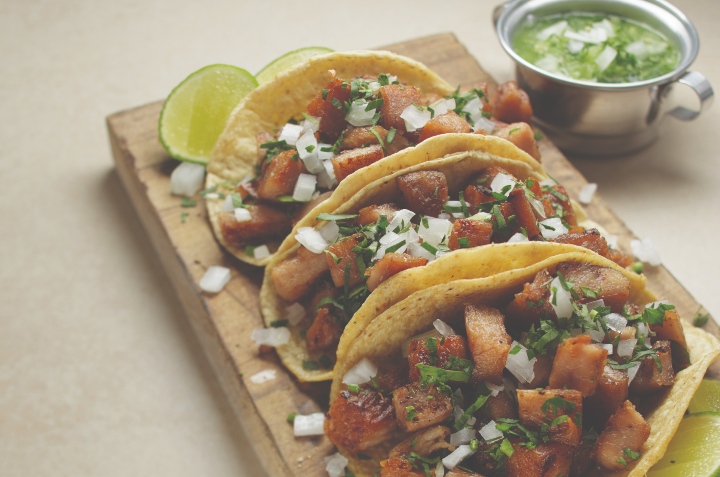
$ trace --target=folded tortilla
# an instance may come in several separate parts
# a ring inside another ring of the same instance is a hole
[[[518,264],[527,257],[537,256],[534,248],[555,248],[557,253],[545,256],[534,264],[501,272],[489,277],[480,273],[473,274],[476,268],[471,265],[486,258],[486,250],[482,248],[465,250],[462,260],[456,259],[454,265],[463,278],[433,285],[416,292],[372,316],[367,326],[352,340],[343,338],[340,345],[343,349],[342,358],[337,361],[330,397],[331,402],[340,394],[344,374],[363,358],[379,363],[402,359],[401,345],[412,337],[432,329],[434,320],[441,319],[457,329],[464,329],[464,324],[459,321],[466,303],[503,307],[541,270],[549,269],[552,273],[561,262],[583,262],[615,269],[623,273],[630,281],[631,291],[628,301],[643,306],[658,299],[647,287],[645,277],[626,270],[590,251],[576,247],[574,251],[568,251],[567,246],[529,242],[517,244],[503,252],[507,258],[520,255],[513,260]],[[706,331],[690,326],[683,326],[692,365],[676,374],[675,384],[644,416],[651,427],[651,433],[642,450],[642,456],[628,472],[601,474],[606,476],[641,477],[662,457],[707,369],[720,353],[720,342]],[[388,442],[364,452],[370,459],[358,459],[355,455],[339,449],[350,461],[348,467],[357,477],[375,475],[381,460],[386,459],[389,451],[398,442]],[[450,261],[441,264],[450,267]]]

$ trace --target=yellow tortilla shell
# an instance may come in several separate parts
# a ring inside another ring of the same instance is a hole
[[[379,313],[352,342],[344,342],[344,357],[336,365],[330,398],[331,402],[340,394],[343,374],[364,357],[378,364],[403,359],[400,346],[408,339],[431,329],[434,319],[441,319],[457,329],[465,328],[462,321],[464,304],[469,302],[502,307],[540,271],[548,267],[552,272],[559,263],[570,261],[590,263],[620,270],[631,282],[630,301],[642,306],[657,299],[646,287],[645,277],[628,271],[590,251],[578,248],[572,252],[564,251],[527,267],[506,271],[490,277],[466,278],[433,286],[417,292]],[[708,367],[720,353],[720,342],[713,336],[697,328],[684,327],[692,365],[677,374],[675,384],[645,417],[651,428],[651,434],[643,449],[643,455],[632,470],[607,475],[630,477],[640,477],[662,456],[680,422],[692,396],[699,385]],[[348,468],[357,476],[372,476],[378,468],[380,460],[387,458],[387,453],[396,442],[389,442],[364,453],[371,456],[372,460],[360,460],[351,454],[339,449],[350,461]],[[557,246],[553,244],[522,243],[505,252],[509,255],[517,253],[524,256],[533,255],[532,249],[541,245]],[[462,263],[473,261],[475,253],[480,257],[484,251],[480,249],[469,249]]]

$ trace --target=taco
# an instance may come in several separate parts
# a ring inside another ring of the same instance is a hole
[[[398,152],[447,132],[491,134],[507,137],[539,157],[531,128],[526,124],[532,113],[527,95],[510,82],[490,94],[485,83],[461,93],[419,62],[386,52],[359,51],[347,53],[334,53],[309,58],[248,94],[232,113],[212,152],[208,166],[207,189],[215,192],[207,202],[210,221],[219,242],[240,259],[254,265],[265,265],[296,222],[317,204],[327,198],[340,182],[349,190],[357,190],[378,175],[371,170],[351,177],[355,171],[380,161],[387,164],[374,170],[384,172],[403,167],[402,160],[396,158]]]
[[[710,363],[720,354],[720,344],[714,336],[693,327],[684,328],[673,305],[658,300],[646,287],[645,279],[596,254],[578,248],[571,252],[564,250],[533,265],[485,277],[449,281],[417,292],[378,314],[355,340],[342,343],[349,348],[337,365],[324,432],[349,460],[349,469],[357,476],[378,475],[382,477],[438,475],[453,476],[642,476],[662,456]],[[528,242],[506,250],[507,256],[533,254],[525,249],[539,246]],[[465,269],[483,254],[483,249],[467,250]]]
[[[552,241],[582,245],[627,265],[631,263],[629,257],[609,248],[605,239],[591,225],[580,208],[572,205],[564,188],[547,177],[541,166],[521,150],[501,139],[487,136],[474,138],[475,148],[429,160],[421,156],[415,165],[390,173],[368,184],[353,196],[342,196],[339,188],[333,196],[297,225],[295,234],[284,242],[275,258],[266,269],[261,295],[262,313],[268,326],[288,326],[292,334],[289,343],[277,349],[285,365],[302,381],[331,380],[336,347],[341,335],[355,336],[366,326],[369,316],[390,305],[386,295],[401,288],[408,294],[445,279],[432,264],[448,259],[460,249],[486,246],[497,242]],[[487,276],[514,266],[500,252],[492,251],[482,267]],[[445,135],[450,142],[468,135]]]

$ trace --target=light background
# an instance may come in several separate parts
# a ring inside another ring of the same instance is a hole
[[[212,63],[232,63],[255,72],[276,56],[301,46],[322,45],[341,50],[373,47],[451,30],[499,81],[512,78],[512,64],[499,47],[490,20],[494,1],[345,2],[341,1],[162,1],[34,1],[4,0],[0,5],[0,369],[0,476],[257,476],[263,473],[190,329],[113,168],[104,118],[114,112],[161,99],[190,72]],[[716,316],[720,316],[718,284],[720,217],[720,169],[718,148],[720,109],[718,105],[691,124],[668,120],[656,145],[638,154],[616,160],[575,162],[590,181],[599,183],[599,193],[638,236],[653,238],[669,270]],[[693,67],[720,87],[720,65],[715,50],[720,41],[720,3],[712,0],[679,0],[675,2],[698,27],[703,47]]]

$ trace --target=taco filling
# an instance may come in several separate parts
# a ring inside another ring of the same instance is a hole
[[[513,297],[495,304],[465,303],[452,325],[436,319],[433,330],[406,340],[396,357],[374,363],[365,357],[343,375],[341,390],[332,402],[324,425],[327,436],[345,455],[379,464],[381,477],[438,475],[453,476],[580,476],[629,471],[642,456],[652,429],[643,415],[675,384],[675,373],[690,365],[684,333],[674,306],[659,301],[641,307],[629,302],[631,283],[620,270],[581,261],[559,263],[554,270],[543,269]]]
[[[520,180],[502,167],[492,166],[462,180],[457,192],[449,191],[447,175],[438,170],[422,170],[405,173],[394,178],[393,201],[362,207],[357,214],[320,214],[316,219],[327,222],[319,228],[300,227],[295,238],[302,245],[296,252],[269,270],[275,292],[289,307],[310,318],[304,334],[308,352],[327,361],[333,355],[344,328],[371,293],[382,283],[401,271],[422,266],[451,251],[502,242],[548,241],[583,246],[626,267],[633,263],[630,257],[609,247],[605,238],[595,229],[587,230],[578,224],[576,214],[564,188],[554,182],[530,177]],[[535,311],[529,308],[524,314],[531,314]]]
[[[437,135],[449,133],[492,134],[509,140],[539,160],[539,154],[533,131],[527,123],[533,114],[528,97],[513,81],[502,85],[490,96],[484,83],[463,93],[458,90],[446,97],[398,82],[397,77],[385,73],[375,77],[337,78],[331,69],[330,81],[307,106],[301,117],[292,118],[276,132],[262,132],[257,135],[259,155],[254,174],[244,179],[226,198],[218,218],[220,230],[226,242],[235,247],[247,247],[248,253],[252,255],[252,247],[285,236],[295,223],[316,205],[326,199],[339,182],[354,172],[397,152]]]

